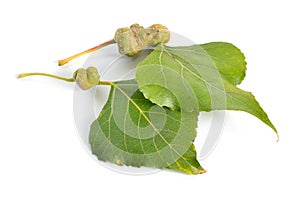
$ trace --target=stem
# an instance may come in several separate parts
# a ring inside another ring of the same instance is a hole
[[[113,44],[116,42],[112,39],[108,41],[98,45],[94,47],[77,54],[76,54],[72,56],[62,60],[58,60],[58,65],[61,66],[66,64],[70,61],[83,55],[93,52],[106,46],[112,44]]]
[[[58,79],[69,82],[73,82],[76,80],[73,78],[66,78],[55,75],[44,73],[40,73],[35,72],[31,73],[25,73],[19,74],[17,78],[23,78],[29,76],[44,76],[51,77],[57,79]]]
[[[17,78],[23,78],[29,76],[45,76],[61,80],[69,82],[75,82],[75,79],[73,78],[68,78],[62,77],[55,75],[44,73],[40,73],[34,72],[32,73],[23,73],[18,75]],[[115,86],[115,83],[108,81],[99,81],[98,85],[104,85]]]
[[[104,85],[115,86],[115,83],[107,81],[99,81],[98,85]]]

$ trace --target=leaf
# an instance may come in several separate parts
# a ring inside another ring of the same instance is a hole
[[[143,94],[139,91],[135,80],[115,82],[112,86],[108,100],[99,116],[91,126],[89,140],[93,154],[97,156],[99,160],[112,162],[117,164],[138,167],[144,166],[158,168],[167,168],[191,174],[196,174],[205,172],[196,159],[196,153],[192,143],[195,139],[198,113],[194,112],[188,112],[172,111],[167,108],[163,108],[156,105],[144,98]]]
[[[203,44],[199,45],[210,56],[214,63],[216,68],[217,68],[224,79],[225,79],[232,84],[237,85],[241,83],[245,76],[246,67],[246,63],[244,54],[238,48],[233,45],[229,43],[223,42],[210,42],[212,43]]]
[[[150,55],[137,65],[136,79],[140,90],[144,95],[148,99],[155,104],[168,107],[173,110],[181,109],[185,111],[200,111],[223,110],[236,110],[248,112],[258,118],[273,129],[277,133],[276,129],[269,119],[267,115],[251,93],[241,90],[234,85],[240,82],[244,77],[243,73],[234,73],[237,72],[242,72],[243,67],[239,67],[236,71],[234,67],[224,70],[224,68],[229,65],[228,60],[234,61],[234,58],[228,59],[224,56],[217,56],[223,52],[213,51],[209,51],[215,55],[212,57],[199,45],[176,47],[167,47],[160,43]],[[206,45],[206,49],[209,47],[214,45]]]

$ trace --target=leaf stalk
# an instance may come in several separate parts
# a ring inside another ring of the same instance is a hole
[[[17,78],[23,78],[29,76],[43,76],[50,77],[61,80],[68,82],[73,82],[76,80],[73,78],[67,78],[55,75],[45,73],[33,72],[31,73],[23,73],[18,75]]]
[[[23,73],[18,75],[17,78],[22,78],[30,76],[44,76],[53,78],[61,80],[68,82],[75,82],[75,79],[73,78],[67,78],[51,74],[35,72],[30,72],[32,73]],[[99,81],[98,85],[104,85],[115,86],[115,83],[114,82],[106,81]]]
[[[58,65],[61,66],[66,64],[72,60],[84,55],[95,51],[111,44],[117,43],[113,40],[115,39],[111,39],[111,40],[105,42],[94,47],[79,53],[64,59],[60,60],[58,60]]]

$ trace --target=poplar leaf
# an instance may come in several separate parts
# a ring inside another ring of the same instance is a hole
[[[172,111],[167,108],[158,106],[145,99],[143,95],[138,89],[137,84],[135,80],[124,81],[116,82],[112,84],[109,97],[99,116],[92,124],[90,130],[89,140],[92,152],[99,160],[112,162],[117,164],[138,167],[144,166],[162,169],[166,168],[191,174],[198,174],[206,171],[200,165],[196,158],[196,152],[193,143],[196,136],[196,131],[198,112],[188,112]]]
[[[233,50],[231,46],[225,43],[221,44],[209,44],[204,46],[198,45],[174,47],[169,47],[162,44],[158,45],[153,52],[137,65],[136,79],[140,90],[148,100],[160,106],[166,106],[172,110],[195,111],[230,110],[234,110],[243,111],[254,115],[270,127],[277,133],[275,126],[272,124],[267,115],[251,93],[238,88],[235,85],[241,82],[244,78],[245,68],[244,56],[240,54],[232,54],[229,58],[228,56]],[[225,53],[228,48],[229,54]],[[233,51],[238,52],[238,50]]]

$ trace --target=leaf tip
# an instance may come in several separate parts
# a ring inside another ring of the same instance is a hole
[[[185,171],[189,174],[194,174],[195,175],[199,174],[203,174],[207,172],[206,170],[200,167],[199,169],[199,167],[197,168],[193,166],[191,167],[191,171]]]
[[[279,135],[277,130],[273,124],[272,123],[271,127],[275,133],[277,138],[276,142],[279,142]]]
[[[279,135],[277,131],[276,130],[276,135],[277,139],[276,142],[279,142]]]

